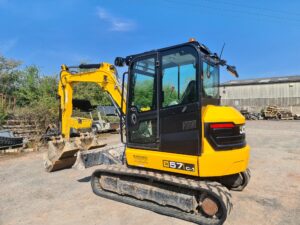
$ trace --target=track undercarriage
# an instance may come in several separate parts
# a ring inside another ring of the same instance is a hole
[[[141,169],[129,168],[123,165],[101,165],[92,175],[91,183],[94,193],[100,196],[150,210],[162,214],[178,218],[200,224],[222,224],[225,220],[230,211],[232,206],[230,193],[226,187],[217,182],[189,178],[160,172]]]

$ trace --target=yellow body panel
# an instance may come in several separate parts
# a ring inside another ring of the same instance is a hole
[[[245,124],[245,118],[235,109],[231,107],[221,106],[214,106],[210,105],[202,108],[202,114],[202,151],[200,156],[195,156],[162,152],[158,151],[146,150],[130,148],[126,148],[126,155],[127,163],[132,166],[142,167],[188,175],[203,177],[216,177],[239,173],[246,170],[248,166],[250,151],[250,147],[247,145],[243,148],[231,150],[214,150],[204,136],[204,123],[214,123],[231,122],[235,124]],[[169,163],[167,167],[164,162],[181,163],[185,165],[194,165],[194,171],[189,171],[176,168],[171,168]]]
[[[244,147],[239,149],[229,150],[214,150],[207,140],[204,136],[204,123],[214,123],[231,122],[235,124],[245,124],[245,118],[239,111],[232,107],[226,106],[217,106],[209,105],[202,108],[202,150],[201,155],[199,158],[199,176],[202,177],[221,176],[233,174],[241,172],[246,170],[248,166],[250,152],[250,148],[248,145]]]
[[[69,119],[69,125],[70,127],[78,130],[79,129],[84,129],[91,128],[92,126],[92,120],[87,118],[75,117],[73,117]]]
[[[248,165],[250,148],[248,145],[242,148],[233,150],[228,150],[220,151],[222,150],[215,151],[210,145],[206,139],[204,139],[204,146],[202,155],[199,158],[199,177],[207,177],[222,176],[226,175],[235,174],[246,170]]]
[[[223,122],[232,122],[236,124],[243,124],[245,123],[245,119],[244,117],[239,111],[232,107],[226,106],[220,106],[208,105],[202,108],[202,122],[205,123],[211,123],[216,122],[214,123]]]
[[[184,174],[195,176],[198,176],[198,156],[194,156],[178,154],[155,151],[129,148],[126,148],[126,155],[127,163],[132,166],[142,167],[171,172],[179,173]],[[177,169],[171,168],[169,163],[165,163],[167,162],[174,162],[179,163],[190,164],[194,165],[194,169],[193,171],[189,171],[181,169]]]

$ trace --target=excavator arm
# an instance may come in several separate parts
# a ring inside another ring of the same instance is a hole
[[[98,64],[85,64],[74,67],[67,67],[66,65],[62,65],[62,69],[60,75],[60,79],[58,87],[58,95],[60,96],[61,126],[61,133],[63,138],[57,139],[59,140],[54,139],[48,142],[48,150],[44,158],[44,165],[46,170],[50,172],[66,168],[72,167],[76,161],[76,158],[80,156],[80,150],[88,150],[106,145],[102,143],[94,136],[90,135],[76,138],[75,140],[70,141],[70,132],[71,128],[78,129],[76,130],[91,128],[92,126],[92,121],[91,119],[76,117],[72,117],[73,105],[72,98],[73,100],[73,85],[77,83],[95,83],[100,86],[102,90],[108,93],[118,111],[124,115],[126,114],[126,101],[122,96],[122,90],[117,77],[117,71],[113,65],[106,63],[102,63]],[[87,69],[90,71],[82,72],[71,72],[72,68],[81,69]]]
[[[117,72],[114,66],[108,63],[102,63],[98,64],[84,64],[77,67],[67,67],[66,65],[62,65],[62,69],[60,75],[60,79],[58,89],[58,94],[60,97],[61,121],[61,132],[64,138],[70,138],[70,129],[73,128],[77,129],[90,128],[93,122],[89,119],[84,118],[72,117],[73,105],[72,106],[73,88],[73,84],[78,83],[95,83],[100,86],[102,90],[108,93],[115,106],[119,112],[126,113],[126,102],[124,98],[122,98],[122,93],[121,86],[116,76]],[[96,69],[91,71],[85,72],[73,73],[69,70],[73,68],[86,69]]]

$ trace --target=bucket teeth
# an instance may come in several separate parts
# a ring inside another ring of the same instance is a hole
[[[72,167],[76,160],[76,154],[80,149],[78,145],[74,142],[71,142],[61,139],[57,140],[51,141],[48,142],[48,151],[45,156],[44,159],[44,164],[45,168],[48,172],[52,172],[58,170]]]
[[[93,135],[89,134],[83,134],[75,140],[76,143],[81,146],[83,150],[89,150],[97,148],[104,147],[106,144],[97,139],[97,137]]]

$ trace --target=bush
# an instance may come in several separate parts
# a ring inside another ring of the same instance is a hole
[[[0,125],[2,125],[4,123],[8,116],[7,112],[4,110],[2,106],[0,106]]]

